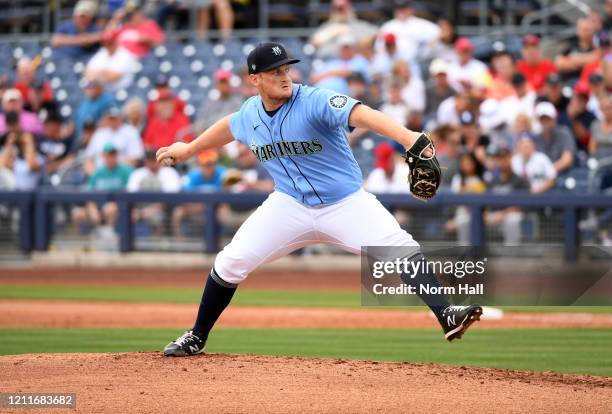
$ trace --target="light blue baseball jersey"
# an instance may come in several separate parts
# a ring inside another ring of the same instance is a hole
[[[249,99],[244,103],[241,109],[230,117],[230,130],[235,139],[249,146],[274,179],[276,191],[282,192],[292,196],[299,202],[308,206],[318,206],[337,202],[358,190],[362,185],[361,171],[349,146],[345,131],[349,128],[348,121],[351,111],[359,102],[349,97],[330,90],[295,84],[291,98],[271,117],[265,111],[260,97],[256,96]]]

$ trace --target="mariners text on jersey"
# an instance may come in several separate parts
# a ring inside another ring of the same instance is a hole
[[[276,142],[272,144],[260,145],[252,144],[251,149],[260,162],[264,162],[272,160],[277,157],[310,155],[322,151],[323,147],[317,138],[315,138],[309,141],[286,141]]]

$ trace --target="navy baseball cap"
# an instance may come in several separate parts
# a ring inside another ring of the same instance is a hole
[[[298,59],[293,59],[289,57],[285,49],[281,44],[269,42],[260,44],[250,52],[247,58],[248,72],[250,74],[256,74],[261,72],[265,72],[286,64],[294,64],[301,61]]]

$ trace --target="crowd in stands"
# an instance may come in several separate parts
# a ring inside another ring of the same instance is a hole
[[[413,130],[430,130],[437,146],[437,153],[444,170],[444,188],[455,193],[509,193],[519,191],[543,193],[563,186],[563,179],[592,159],[604,165],[612,158],[612,0],[603,1],[603,11],[577,19],[575,36],[561,53],[546,58],[543,47],[546,40],[532,34],[522,37],[520,51],[497,44],[485,61],[477,59],[473,39],[457,36],[453,22],[443,17],[434,22],[417,16],[412,1],[394,0],[394,18],[380,26],[358,19],[349,0],[332,0],[330,18],[314,32],[308,42],[314,53],[311,68],[294,68],[293,80],[346,93],[382,111]],[[224,115],[238,110],[244,100],[255,93],[243,72],[218,67],[212,79],[215,93],[190,115],[186,110],[186,102],[177,96],[164,73],[156,74],[154,93],[148,100],[132,96],[121,106],[115,95],[135,82],[135,69],[155,48],[166,43],[166,28],[176,26],[171,19],[188,2],[179,0],[163,1],[156,9],[148,1],[107,1],[107,14],[99,14],[99,1],[79,0],[70,21],[60,24],[50,41],[54,58],[86,59],[78,104],[69,118],[62,115],[52,87],[40,69],[41,57],[23,56],[16,62],[15,73],[4,73],[0,79],[0,189],[32,190],[68,177],[90,190],[115,191],[272,191],[273,183],[248,147],[235,143],[216,151],[207,151],[180,169],[158,166],[154,160],[155,149],[180,141],[189,141]],[[363,166],[366,188],[374,192],[408,193],[406,167],[399,147],[390,141],[357,129],[347,136],[355,151],[366,149],[374,156],[374,164]],[[229,0],[199,1],[198,34],[205,37],[214,10],[223,38],[231,39],[233,17]],[[75,221],[115,224],[117,206],[90,203],[74,211]],[[516,240],[520,211],[512,208],[488,211],[486,222],[503,228],[505,240]],[[448,231],[457,232],[459,239],[466,238],[470,215],[460,207],[446,226]],[[183,218],[202,214],[201,205],[186,205],[172,211],[173,230],[180,236]],[[152,204],[136,208],[134,218],[159,222],[164,209],[162,205]],[[602,189],[612,186],[609,173],[600,183]],[[299,56],[303,50],[291,50]]]

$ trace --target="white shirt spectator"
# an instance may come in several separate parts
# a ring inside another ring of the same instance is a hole
[[[409,107],[411,111],[423,112],[425,108],[426,103],[425,98],[425,85],[423,81],[417,77],[411,76],[409,83],[402,88],[402,98],[406,103]]]
[[[535,151],[526,163],[524,159],[520,154],[515,154],[512,159],[512,169],[515,174],[528,180],[532,192],[536,192],[546,181],[556,178],[556,171],[553,164],[549,158],[543,153]]]
[[[168,193],[177,192],[181,190],[181,180],[179,175],[175,169],[170,167],[160,167],[156,173],[146,167],[142,167],[137,169],[131,174],[127,184],[127,192],[152,191],[160,191]]]
[[[110,55],[106,48],[101,48],[90,60],[87,65],[87,69],[96,70],[108,70],[119,73],[123,75],[120,79],[113,83],[107,85],[108,89],[116,91],[117,90],[126,88],[130,86],[133,80],[134,72],[138,62],[134,55],[124,48],[119,47],[113,55]]]
[[[39,155],[37,154],[38,162],[42,167],[37,171],[32,171],[27,161],[21,158],[16,158],[13,167],[13,172],[15,180],[15,185],[14,189],[20,191],[33,191],[38,185],[42,176],[42,172],[44,163],[44,159]]]
[[[381,51],[385,48],[382,40],[384,34],[391,33],[395,34],[397,40],[398,50],[402,58],[410,62],[419,57],[420,52],[420,48],[432,43],[440,37],[440,30],[437,25],[425,19],[412,16],[403,21],[396,19],[390,20],[381,27],[380,32],[383,36],[379,36],[376,47],[376,49]]]
[[[450,63],[448,70],[448,77],[450,85],[457,91],[460,92],[465,89],[461,82],[466,81],[474,85],[486,86],[486,80],[488,76],[488,70],[486,64],[476,59],[470,59],[465,66],[456,61]]]
[[[380,107],[379,110],[392,118],[402,125],[406,125],[408,118],[409,113],[410,115],[410,109],[408,105],[403,102],[396,104],[389,103],[387,102]]]
[[[99,128],[93,135],[90,142],[85,151],[85,157],[95,159],[96,168],[103,166],[103,157],[102,157],[104,145],[110,142],[117,148],[120,162],[125,162],[129,160],[133,160],[142,158],[144,154],[144,147],[138,130],[134,126],[123,123],[116,131],[109,127]]]
[[[409,173],[408,165],[404,163],[397,163],[396,161],[394,172],[391,178],[387,177],[383,168],[374,168],[367,178],[365,186],[369,192],[381,194],[388,193],[401,193],[405,194],[411,190],[406,178]]]
[[[533,91],[529,91],[524,97],[520,98],[517,96],[511,96],[501,101],[501,108],[502,112],[506,117],[508,125],[513,126],[516,118],[520,114],[524,114],[528,116],[532,119],[535,119],[535,105],[537,97],[536,93]]]
[[[450,97],[443,101],[439,106],[437,112],[437,121],[438,125],[459,125],[460,121],[458,112],[457,114],[455,97]]]

